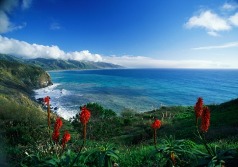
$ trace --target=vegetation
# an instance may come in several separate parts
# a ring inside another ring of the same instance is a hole
[[[31,93],[33,88],[39,88],[47,86],[52,84],[50,77],[45,71],[40,68],[31,65],[27,65],[19,62],[17,61],[1,60],[0,63],[0,93],[2,94],[6,94],[11,95],[20,96],[19,93],[20,92],[24,94],[29,94]]]
[[[24,82],[24,73],[29,68],[32,73],[36,69],[41,70],[35,67],[7,61],[1,61],[1,76],[0,112],[0,166],[75,166],[84,167],[88,166],[103,167],[117,166],[126,167],[135,167],[178,166],[223,166],[230,167],[237,166],[238,162],[238,137],[237,133],[238,123],[238,98],[219,105],[207,105],[210,110],[209,124],[201,131],[200,126],[196,126],[196,119],[193,106],[183,107],[185,106],[164,107],[143,113],[138,113],[132,110],[124,110],[120,116],[109,109],[105,109],[98,104],[94,103],[87,104],[81,108],[82,111],[69,121],[58,118],[53,114],[50,115],[50,125],[48,128],[48,115],[38,104],[31,100],[28,92],[37,85],[37,82]],[[17,67],[15,73],[12,72],[13,67]],[[156,143],[152,136],[156,134]],[[10,84],[4,84],[7,79]],[[25,70],[19,72],[23,66]],[[10,86],[15,84],[16,82],[18,86]],[[159,120],[155,125],[155,119]]]
[[[64,138],[62,133],[67,130],[71,134],[71,139],[66,145],[65,149],[62,148],[60,140],[58,144],[51,140],[56,116],[51,115],[51,132],[48,131],[47,118],[47,113],[36,107],[17,104],[9,99],[1,97],[1,110],[0,114],[1,124],[1,133],[3,140],[6,145],[3,147],[7,156],[8,163],[12,162],[13,166],[17,164],[23,166],[70,166],[78,156],[74,166],[110,166],[109,164],[117,163],[121,166],[173,166],[202,166],[212,164],[210,160],[214,160],[214,164],[223,164],[223,160],[226,166],[233,166],[238,162],[237,147],[237,141],[238,137],[236,131],[231,129],[237,126],[237,114],[235,114],[238,108],[238,99],[219,105],[209,107],[214,109],[211,115],[211,125],[206,135],[209,146],[216,154],[212,157],[209,155],[201,140],[196,135],[196,130],[194,113],[190,107],[182,107],[162,108],[155,111],[144,113],[138,113],[132,117],[127,117],[117,116],[113,111],[102,108],[99,104],[91,103],[85,105],[91,113],[91,117],[87,125],[87,140],[83,148],[83,126],[79,121],[79,116],[72,119],[72,123],[63,119],[63,125],[61,129],[60,139]],[[153,145],[153,131],[150,125],[153,121],[155,117],[163,119],[161,128],[157,132],[157,144],[155,148]],[[233,118],[228,122],[218,122],[222,118],[224,113],[233,114]],[[230,129],[225,135],[217,133],[217,128],[222,129]],[[174,153],[176,165],[172,163],[171,153]],[[130,124],[124,122],[130,119]],[[80,156],[77,155],[81,148]],[[187,135],[183,137],[185,130]],[[227,112],[231,106],[232,110]]]

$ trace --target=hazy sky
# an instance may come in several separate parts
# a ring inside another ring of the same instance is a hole
[[[0,0],[0,53],[4,53],[29,58],[35,58],[39,57],[110,62],[124,66],[129,67],[174,68],[238,68],[238,1],[232,0],[125,0]]]

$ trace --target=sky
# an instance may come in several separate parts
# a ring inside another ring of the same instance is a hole
[[[0,53],[13,55],[24,58],[50,58],[106,62],[112,63],[132,68],[234,68],[238,69],[238,0],[0,0]]]

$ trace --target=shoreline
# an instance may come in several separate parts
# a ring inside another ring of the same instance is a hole
[[[113,111],[118,115],[120,115],[121,112],[126,111],[132,111],[138,113],[148,113],[154,111],[159,110],[163,108],[168,108],[185,107],[193,107],[193,105],[166,105],[162,103],[157,107],[156,107],[149,109],[141,111],[137,110],[133,108],[128,108],[124,107],[124,109],[119,112],[112,108],[108,108],[104,105],[97,102],[90,102],[85,104],[93,103],[98,104],[103,107],[103,108],[112,110]],[[51,110],[55,113],[61,116],[65,119],[69,120],[69,118],[73,118],[72,117],[72,111],[74,112],[75,110],[70,110],[64,106],[61,106],[60,107],[53,105],[58,103],[55,100],[53,104],[52,102],[52,108]],[[37,94],[37,91],[40,90],[44,91],[44,89],[48,89],[46,90],[50,92],[50,93],[45,92],[50,96],[51,91],[52,92],[55,93],[56,89],[55,91],[54,88],[61,84],[55,84],[42,88],[38,89],[34,89],[33,92],[34,92],[31,97],[32,97],[33,101],[37,102],[38,104],[42,104],[36,99],[40,98],[44,98],[46,96],[42,96],[39,94]],[[237,99],[238,97],[237,98],[233,98],[229,100],[221,102],[222,103],[213,103],[207,104],[208,106],[219,105],[220,105],[229,101],[231,101]],[[71,112],[70,117],[69,116],[65,117],[65,113],[67,116],[68,112],[66,111],[70,111]],[[60,113],[56,110],[53,109],[56,107],[59,109],[61,109]],[[56,99],[53,95],[52,100],[55,99]],[[77,112],[74,114],[77,114],[78,110]],[[64,116],[62,115],[63,113],[64,115]],[[61,108],[63,107],[63,109]]]

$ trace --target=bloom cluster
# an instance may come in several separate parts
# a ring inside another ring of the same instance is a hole
[[[80,118],[79,118],[81,123],[84,125],[86,125],[87,124],[89,120],[91,115],[90,112],[86,107],[85,105],[83,108],[82,106],[82,112],[80,114]]]
[[[50,102],[50,97],[48,96],[47,96],[43,99],[44,103],[46,103],[48,106]]]
[[[59,142],[60,128],[62,127],[63,123],[61,119],[59,118],[61,117],[57,117],[54,127],[54,131],[52,136],[53,142],[54,140],[57,144]],[[62,139],[62,146],[64,150],[66,144],[70,139],[71,137],[68,131],[65,131],[65,132]]]
[[[201,123],[201,128],[200,126],[201,131],[205,133],[206,132],[207,132],[210,125],[210,111],[208,107],[204,107],[203,110],[202,118]]]
[[[63,124],[61,119],[59,118],[61,117],[57,117],[54,127],[54,131],[52,137],[52,138],[55,142],[59,142],[59,138],[60,132],[59,132],[61,127],[62,127]]]
[[[70,139],[71,137],[68,131],[65,131],[64,136],[63,134],[62,144],[64,150],[66,144]]]
[[[161,126],[161,121],[157,119],[156,119],[151,126],[153,129],[159,129]]]
[[[195,106],[194,107],[196,119],[196,126],[198,122],[198,118],[201,118],[201,125],[200,127],[201,131],[205,133],[206,132],[207,132],[210,125],[210,111],[208,107],[207,106],[203,106],[203,99],[200,97],[199,97]]]
[[[194,105],[195,114],[196,118],[200,118],[202,116],[203,108],[203,99],[200,97],[199,97],[195,106]]]

